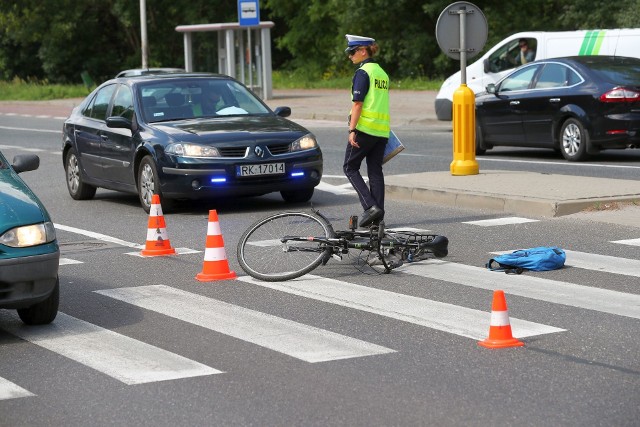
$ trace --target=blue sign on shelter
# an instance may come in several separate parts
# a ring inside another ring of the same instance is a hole
[[[260,21],[259,2],[258,0],[238,0],[238,14],[239,22],[240,26],[252,26],[259,25]]]

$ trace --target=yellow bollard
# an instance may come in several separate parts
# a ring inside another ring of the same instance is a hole
[[[461,84],[459,88],[453,93],[453,160],[450,166],[451,175],[474,175],[479,173],[479,166],[475,158],[475,93],[465,84]]]

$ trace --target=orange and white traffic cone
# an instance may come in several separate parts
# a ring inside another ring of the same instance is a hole
[[[198,273],[195,278],[199,281],[213,281],[218,280],[233,279],[237,277],[234,271],[230,271],[229,266],[224,247],[224,243],[220,227],[216,210],[209,210],[209,216],[204,260],[202,272]]]
[[[162,211],[159,195],[155,194],[152,197],[152,203],[150,208],[146,243],[145,248],[141,251],[141,255],[146,257],[157,256],[171,255],[176,253],[175,249],[171,247],[171,244],[167,234],[165,220]]]
[[[513,337],[511,328],[504,291],[500,290],[496,290],[493,297],[492,310],[490,323],[489,336],[487,339],[478,342],[479,345],[489,348],[504,348],[509,347],[524,346],[524,343]]]

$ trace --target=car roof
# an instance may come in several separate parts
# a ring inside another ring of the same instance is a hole
[[[156,68],[146,68],[132,69],[124,70],[120,72],[115,76],[116,78],[121,77],[126,77],[143,75],[154,74],[178,73],[185,72],[185,70],[180,68],[172,68],[158,67]]]
[[[139,82],[159,81],[168,80],[176,80],[188,78],[204,78],[223,79],[234,80],[233,78],[227,75],[205,72],[176,72],[172,73],[151,74],[128,76],[112,79],[108,82],[119,81],[128,81],[132,83]]]

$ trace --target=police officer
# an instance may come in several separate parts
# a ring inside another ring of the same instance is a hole
[[[389,101],[389,79],[386,73],[372,58],[379,48],[372,38],[350,35],[346,35],[348,45],[346,51],[351,61],[358,66],[353,78],[352,87],[352,106],[349,118],[349,133],[343,168],[345,174],[356,191],[364,211],[359,224],[360,228],[381,222],[384,216],[384,206],[385,186],[382,168],[385,147],[388,141],[390,130]],[[369,188],[360,174],[360,165],[366,158]]]

